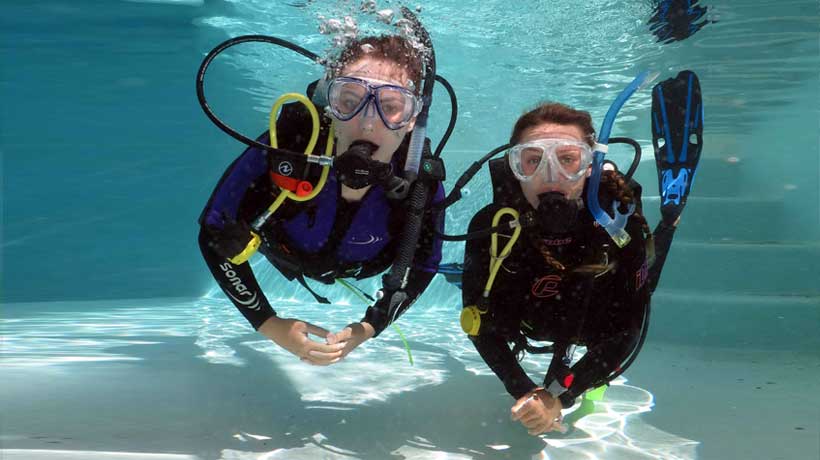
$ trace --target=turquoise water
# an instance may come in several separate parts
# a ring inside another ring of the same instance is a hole
[[[197,106],[193,78],[203,54],[227,37],[248,33],[276,34],[321,54],[328,48],[328,37],[317,33],[320,15],[335,17],[358,11],[359,1],[50,1],[4,1],[0,18],[0,151],[2,155],[2,311],[0,448],[6,458],[330,459],[439,458],[762,459],[819,457],[820,309],[820,138],[820,8],[814,1],[716,1],[706,3],[716,21],[685,41],[658,45],[645,24],[653,8],[649,1],[487,1],[469,5],[455,0],[415,2],[436,46],[439,73],[451,81],[459,97],[459,122],[445,152],[450,183],[475,159],[507,138],[512,120],[541,99],[559,100],[590,110],[598,124],[616,93],[640,71],[651,67],[667,78],[688,67],[699,74],[705,98],[706,126],[702,165],[655,300],[649,340],[635,365],[607,392],[607,399],[567,437],[533,438],[505,419],[509,399],[457,327],[459,292],[439,278],[400,324],[410,343],[416,365],[410,366],[398,335],[390,331],[334,369],[308,369],[256,336],[216,289],[195,245],[196,219],[215,181],[242,147],[212,126]],[[251,45],[215,63],[206,88],[215,110],[231,124],[252,135],[265,129],[269,106],[280,93],[302,90],[322,69],[289,52]],[[337,302],[331,314],[261,263],[262,283],[282,312],[336,328],[359,316],[364,307],[342,290],[326,291]],[[614,134],[635,137],[645,149],[639,173],[650,223],[657,222],[657,191],[649,135],[649,94],[646,90],[629,101],[615,125]],[[487,175],[480,174],[448,218],[448,228],[457,233],[489,198]],[[436,89],[430,133],[436,143],[449,117],[446,93]],[[463,246],[445,245],[445,260],[460,260]],[[526,368],[542,374],[545,362],[530,358]],[[629,160],[616,149],[611,156],[622,164]]]

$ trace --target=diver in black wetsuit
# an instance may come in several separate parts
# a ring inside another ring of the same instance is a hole
[[[626,99],[646,80],[648,73],[641,73],[612,104],[597,140],[589,114],[557,103],[544,104],[518,118],[508,144],[490,152],[485,159],[509,147],[504,158],[490,161],[494,200],[471,219],[463,264],[461,324],[479,353],[515,399],[511,415],[535,435],[554,430],[561,431],[561,410],[572,406],[580,394],[610,382],[632,363],[639,352],[649,324],[650,294],[654,291],[695,176],[703,144],[703,108],[698,77],[688,69],[654,86],[652,94],[652,137],[658,175],[662,219],[651,234],[641,211],[641,186],[630,178],[641,155],[637,142],[628,140],[636,149],[636,159],[626,177],[603,160],[608,144],[625,140],[608,137],[614,118]],[[518,363],[517,355],[524,352],[554,354],[542,384],[534,383]],[[573,365],[574,346],[585,345],[587,352]],[[527,339],[553,342],[552,347],[534,347]],[[458,269],[448,268],[451,278]]]
[[[491,266],[491,238],[468,240],[465,251],[463,285],[464,314],[474,314],[477,320],[463,325],[482,357],[517,401],[513,407],[513,417],[519,419],[534,435],[556,429],[561,409],[570,407],[577,396],[607,378],[630,354],[638,341],[649,296],[646,280],[647,264],[645,245],[648,228],[640,212],[640,187],[629,187],[615,171],[608,171],[603,174],[599,199],[605,210],[615,201],[638,204],[638,210],[629,219],[625,229],[632,240],[620,249],[585,210],[587,177],[592,159],[594,133],[589,114],[558,104],[545,104],[521,117],[514,128],[510,143],[515,145],[504,158],[491,163],[495,201],[478,212],[470,222],[470,232],[490,227],[496,212],[507,206],[520,214],[533,216],[537,223],[522,229],[497,271],[488,294],[484,297]],[[564,357],[573,345],[585,345],[589,351],[571,370],[566,359],[553,359],[542,385],[534,383],[519,365],[516,355],[525,349],[527,339],[554,342],[554,357]],[[495,255],[504,254],[501,248],[511,241],[513,231],[499,231]],[[543,404],[526,404],[532,397]]]
[[[341,278],[369,278],[392,266],[401,248],[404,231],[410,219],[401,172],[407,158],[411,136],[424,103],[420,95],[424,59],[403,36],[383,36],[352,41],[344,50],[323,89],[312,85],[307,94],[325,99],[331,116],[322,113],[319,141],[313,152],[323,152],[328,143],[335,141],[334,161],[321,191],[309,201],[284,201],[270,219],[252,233],[251,223],[277,198],[290,179],[281,174],[295,168],[280,162],[278,171],[266,151],[252,146],[228,167],[201,216],[200,247],[208,267],[224,293],[257,331],[309,364],[324,365],[337,362],[369,338],[375,337],[407,310],[430,283],[441,257],[441,241],[435,237],[435,229],[442,230],[443,220],[421,209],[421,233],[413,263],[408,269],[403,302],[388,305],[389,296],[374,301],[362,319],[333,334],[323,328],[298,319],[278,316],[259,286],[246,256],[256,246],[286,278],[299,280],[320,302],[328,303],[308,286],[306,277],[329,284]],[[297,152],[305,151],[311,132],[310,114],[301,106],[292,103],[283,109],[276,123],[280,147]],[[429,181],[428,206],[444,197],[441,181]],[[429,140],[419,156],[430,157]],[[309,179],[315,184],[320,173],[314,170]],[[267,134],[258,140],[266,144],[271,140]],[[316,335],[322,340],[310,340],[308,334]]]

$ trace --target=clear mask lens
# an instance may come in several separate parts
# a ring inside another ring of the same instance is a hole
[[[412,92],[403,87],[387,84],[374,84],[365,80],[348,77],[339,77],[332,80],[328,88],[328,102],[332,113],[341,121],[346,121],[351,119],[364,109],[370,103],[374,104],[375,109],[386,126],[390,129],[398,129],[409,123],[411,119],[419,113],[421,104]]]
[[[511,148],[508,155],[511,168],[518,179],[526,182],[539,174],[547,181],[552,182],[563,181],[577,181],[583,177],[592,160],[592,153],[590,148],[586,143],[565,139],[542,139],[518,145]]]

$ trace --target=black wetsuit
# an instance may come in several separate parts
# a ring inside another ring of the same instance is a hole
[[[311,278],[330,285],[337,278],[364,278],[373,276],[390,267],[398,249],[407,214],[404,201],[387,199],[383,187],[375,184],[359,202],[349,203],[341,197],[341,186],[332,167],[327,182],[318,197],[306,202],[297,202],[287,199],[260,230],[262,244],[259,251],[289,279],[297,279],[310,290],[304,278]],[[229,166],[213,193],[200,218],[201,229],[199,239],[201,251],[215,279],[227,296],[255,329],[276,314],[259,285],[249,263],[233,265],[214,248],[219,244],[220,231],[231,219],[249,224],[273,202],[278,192],[270,177],[266,153],[256,148],[249,148]],[[435,226],[443,231],[443,218],[434,219],[428,211],[423,218],[422,232],[406,289],[409,298],[400,306],[399,314],[403,313],[425,289],[434,275],[441,258],[441,240],[435,236]],[[291,103],[276,122],[280,147],[301,153],[305,147],[311,130],[307,112]],[[388,324],[386,306],[378,302],[367,311],[363,320],[373,325],[377,336]],[[441,183],[431,185],[430,202],[443,200],[444,192]],[[319,154],[324,151],[328,128],[325,122],[314,154]],[[406,138],[392,159],[399,166],[405,156],[408,143]],[[320,171],[318,166],[313,166],[311,183],[316,183]],[[259,141],[267,143],[267,135],[263,135]],[[326,300],[310,289],[318,300]]]
[[[596,224],[585,208],[574,230],[566,235],[542,237],[536,227],[524,228],[510,255],[499,270],[491,290],[486,314],[482,314],[479,335],[470,337],[485,362],[503,382],[508,392],[517,399],[538,386],[524,372],[510,344],[522,341],[523,335],[534,340],[554,341],[554,356],[542,386],[546,388],[558,377],[560,383],[570,371],[575,377],[568,389],[560,398],[565,408],[571,406],[578,395],[602,382],[626,360],[638,342],[649,298],[645,240],[639,220],[632,215],[626,228],[632,239],[624,248],[618,248],[604,230]],[[488,237],[466,242],[463,282],[463,306],[477,305],[489,276],[490,241]],[[518,191],[519,197],[510,201],[491,204],[479,211],[470,222],[469,232],[489,228],[496,211],[505,205],[515,207],[522,213],[533,210]],[[587,346],[588,352],[570,370],[561,362],[567,347],[574,344]],[[547,263],[537,247],[536,239],[566,268],[560,271]],[[498,252],[502,250],[512,232],[504,231],[498,235]],[[576,270],[585,265],[590,271]]]

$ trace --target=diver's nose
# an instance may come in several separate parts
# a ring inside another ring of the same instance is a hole
[[[549,162],[545,162],[547,163],[543,165],[543,176],[546,183],[552,183],[557,181],[557,175],[554,169],[554,165]]]
[[[363,131],[372,132],[374,128],[374,124],[377,120],[377,111],[375,106],[374,101],[370,100],[366,105],[363,110],[360,120],[360,124]]]

